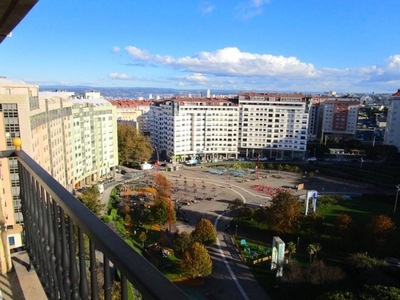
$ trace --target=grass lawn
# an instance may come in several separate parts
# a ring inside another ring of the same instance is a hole
[[[267,245],[253,241],[248,241],[246,238],[246,244],[242,246],[241,241],[242,240],[239,236],[235,241],[236,244],[241,254],[246,260],[246,262],[250,265],[252,265],[254,260],[264,258],[271,255],[271,245],[269,244]],[[268,248],[266,253],[265,251],[264,253],[265,248]]]
[[[350,215],[354,222],[361,228],[367,223],[371,216],[381,214],[385,214],[392,218],[395,223],[397,228],[400,228],[400,214],[393,214],[393,208],[394,202],[392,203],[378,199],[371,200],[367,198],[359,198],[343,201],[338,204],[324,207],[317,207],[317,215],[324,217],[325,232],[320,238],[313,238],[305,236],[300,233],[280,236],[285,243],[292,241],[296,243],[297,237],[299,237],[299,246],[296,253],[291,256],[298,266],[307,266],[311,260],[307,250],[307,245],[311,243],[318,242],[323,246],[318,256],[323,259],[326,264],[334,266],[345,267],[344,256],[338,255],[341,250],[341,241],[331,234],[338,214],[345,213]],[[266,290],[272,299],[296,299],[296,293],[301,293],[301,295],[309,295],[311,300],[316,295],[331,289],[349,289],[349,280],[335,283],[334,286],[315,286],[304,284],[298,284],[292,287],[289,283],[279,284],[280,288],[277,289],[277,283],[275,275],[275,271],[271,271],[269,263],[265,262],[253,265],[251,260],[246,255],[243,251],[243,246],[239,246],[240,252],[245,255],[248,265],[256,279]],[[248,237],[254,240],[260,240],[260,243],[271,243],[272,239],[273,233],[263,226],[259,227],[257,222],[236,218],[231,221],[231,229],[238,225],[238,234],[242,236],[235,242],[240,245],[240,239]],[[247,242],[247,244],[252,250],[256,248],[258,242]],[[364,249],[360,241],[358,250]],[[400,238],[400,230],[398,230],[398,238]],[[355,245],[359,242],[354,241]]]

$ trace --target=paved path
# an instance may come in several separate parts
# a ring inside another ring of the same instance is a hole
[[[197,183],[198,195],[202,195],[202,183],[206,186],[207,196],[211,196],[211,185],[216,188],[216,199],[211,201],[204,200],[189,206],[182,206],[182,209],[189,220],[188,224],[177,222],[174,226],[173,230],[192,232],[199,218],[207,218],[215,225],[218,234],[217,243],[208,249],[213,261],[213,274],[204,279],[204,284],[197,286],[187,286],[183,284],[178,284],[183,290],[191,293],[195,292],[205,299],[229,299],[233,300],[240,299],[250,300],[255,299],[260,300],[269,298],[265,291],[255,279],[252,273],[240,257],[231,239],[231,234],[225,233],[226,226],[231,220],[227,208],[232,199],[239,198],[249,205],[254,207],[269,205],[270,196],[252,187],[256,184],[280,188],[292,188],[291,192],[298,196],[305,196],[307,190],[315,189],[322,193],[334,193],[353,194],[362,192],[359,187],[352,184],[344,185],[336,181],[320,177],[306,180],[301,174],[297,174],[273,171],[269,173],[263,172],[258,180],[255,174],[249,176],[247,180],[225,175],[216,175],[206,172],[207,168],[195,167],[184,167],[180,170],[175,172],[159,172],[167,177],[174,186],[178,183],[178,187],[183,187],[183,183],[186,177],[188,194],[193,194],[193,183]],[[298,191],[293,188],[300,182],[305,182],[305,190]],[[105,203],[109,197],[111,188],[106,188],[102,198]],[[185,192],[180,190],[173,195],[173,201],[181,197]],[[120,176],[112,185],[118,184],[125,179]],[[240,236],[240,227],[238,232]]]

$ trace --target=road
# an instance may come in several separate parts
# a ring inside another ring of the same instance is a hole
[[[233,244],[231,237],[233,229],[228,232],[224,232],[231,219],[228,209],[229,203],[236,198],[242,199],[244,203],[254,207],[262,205],[269,205],[270,196],[254,186],[256,185],[277,188],[291,188],[292,193],[299,196],[305,196],[307,190],[315,189],[320,193],[328,194],[333,193],[353,194],[362,192],[359,187],[352,183],[343,183],[320,176],[313,178],[304,178],[303,174],[288,173],[276,171],[261,173],[258,180],[256,174],[251,175],[245,180],[231,176],[210,174],[205,167],[199,166],[195,167],[186,167],[174,172],[159,172],[166,176],[173,185],[178,187],[178,191],[173,193],[173,201],[185,197],[195,198],[193,183],[197,187],[199,196],[203,194],[202,185],[206,186],[207,197],[217,195],[213,201],[203,200],[190,205],[183,205],[181,209],[189,220],[188,224],[178,221],[173,227],[173,233],[177,230],[191,232],[199,219],[204,218],[209,220],[215,225],[218,235],[217,243],[208,249],[213,261],[213,274],[205,278],[204,284],[197,286],[187,286],[183,284],[178,284],[184,291],[195,292],[199,295],[213,299],[241,299],[250,300],[270,299],[264,290],[254,278],[247,266],[240,258]],[[108,201],[112,186],[127,181],[130,177],[129,173],[123,176],[118,173],[117,180],[106,186],[101,198],[104,204]],[[298,191],[293,188],[300,182],[304,182],[306,189]],[[183,189],[185,179],[187,183],[187,193]],[[155,171],[153,170],[149,172],[151,178]],[[215,192],[210,191],[215,186]],[[240,237],[240,227],[237,233]]]

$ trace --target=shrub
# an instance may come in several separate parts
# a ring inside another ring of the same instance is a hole
[[[109,215],[104,215],[102,218],[103,222],[107,223],[111,222],[113,218]]]
[[[126,233],[126,231],[124,223],[124,219],[122,218],[118,218],[115,223],[115,227],[118,233],[124,237],[125,237]]]

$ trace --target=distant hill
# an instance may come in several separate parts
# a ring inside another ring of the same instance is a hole
[[[95,91],[101,93],[103,97],[110,98],[108,97],[117,98],[135,98],[142,97],[147,99],[151,93],[154,98],[158,96],[162,97],[167,96],[187,96],[189,93],[196,97],[201,91],[203,98],[206,94],[206,90],[202,90],[196,89],[197,90],[183,89],[162,88],[126,87],[102,87],[80,86],[56,86],[40,86],[40,91],[46,91],[65,90],[75,92],[76,95],[80,95],[86,92]],[[211,90],[211,94],[220,95],[236,94],[242,91],[234,90]]]

